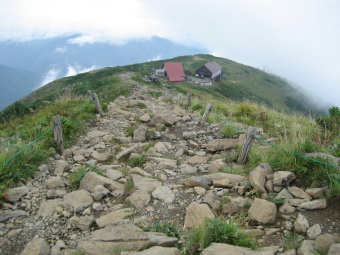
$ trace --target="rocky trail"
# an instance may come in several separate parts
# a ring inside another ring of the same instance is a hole
[[[218,124],[199,123],[200,113],[184,110],[170,100],[173,96],[169,93],[162,97],[155,98],[146,93],[151,89],[142,87],[128,98],[120,97],[108,105],[108,113],[103,117],[98,116],[90,122],[84,135],[80,135],[77,143],[61,155],[57,154],[46,163],[40,166],[34,177],[16,188],[8,190],[0,210],[0,254],[5,255],[21,254],[26,255],[119,255],[155,254],[170,255],[180,254],[177,244],[184,241],[158,232],[147,232],[144,227],[152,226],[160,222],[172,223],[180,231],[188,231],[208,219],[219,217],[233,218],[246,228],[244,232],[253,235],[263,247],[256,251],[226,244],[213,244],[202,251],[203,255],[239,254],[244,255],[272,255],[276,254],[295,255],[310,255],[319,249],[330,255],[340,254],[340,218],[339,198],[326,201],[327,189],[323,188],[304,189],[294,186],[296,176],[291,172],[273,170],[269,164],[263,163],[251,171],[248,176],[239,175],[244,166],[231,162],[237,155],[236,148],[243,145],[244,133],[228,140],[220,134]],[[284,236],[293,231],[299,233],[304,238],[298,249],[283,247]],[[80,167],[83,171],[79,181],[73,181]],[[260,137],[263,132],[260,127],[258,131]],[[220,171],[227,166],[228,171]]]

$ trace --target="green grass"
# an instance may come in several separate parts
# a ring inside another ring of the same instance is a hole
[[[285,198],[276,198],[277,194],[275,193],[270,193],[266,199],[268,201],[273,203],[278,206],[279,206],[285,203]]]
[[[201,250],[207,247],[212,243],[225,243],[233,245],[252,248],[256,248],[256,245],[252,238],[248,235],[240,231],[240,229],[237,224],[231,221],[226,221],[221,218],[218,218],[210,220],[206,220],[205,223],[191,231],[182,249],[182,254],[184,255],[199,254]]]
[[[124,184],[125,195],[131,195],[135,190],[134,183],[131,177],[127,177],[127,181]]]
[[[69,181],[73,190],[77,190],[79,187],[81,181],[85,175],[89,172],[95,172],[101,175],[105,174],[104,173],[104,171],[94,166],[80,166],[76,171],[69,175]]]
[[[235,136],[237,133],[237,131],[235,127],[230,125],[224,125],[221,129],[220,131],[223,136],[227,138],[231,138]]]
[[[4,166],[0,168],[0,197],[2,191],[20,181],[25,181],[26,178],[32,176],[36,170],[37,166],[58,150],[53,138],[52,123],[52,116],[56,115],[60,115],[62,119],[65,119],[75,112],[79,112],[63,124],[63,132],[64,144],[67,149],[75,140],[80,132],[84,129],[86,121],[90,118],[94,117],[95,113],[95,109],[93,105],[89,104],[89,100],[79,97],[62,96],[52,103],[33,113],[24,116],[20,118],[14,119],[6,123],[0,124],[0,164],[3,163],[13,155],[25,148],[29,144],[33,142],[34,144],[23,151],[23,153],[19,154]],[[43,139],[37,141],[38,136]]]
[[[182,235],[178,230],[174,224],[163,222],[157,222],[157,223],[151,226],[149,226],[145,227],[141,226],[144,231],[149,232],[161,232],[165,234],[169,237],[175,237],[179,239],[181,236]]]
[[[292,249],[296,249],[299,248],[301,243],[304,238],[296,233],[290,233],[292,234],[287,234],[284,236],[283,247],[286,250]]]
[[[140,155],[132,157],[129,162],[129,164],[133,167],[142,166],[146,161],[146,154],[140,154]]]

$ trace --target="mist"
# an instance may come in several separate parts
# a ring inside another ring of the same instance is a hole
[[[203,48],[215,55],[223,57],[276,74],[296,84],[319,103],[325,105],[340,105],[340,14],[340,1],[330,0],[215,0],[207,1],[181,0],[163,1],[149,0],[139,1],[135,0],[117,1],[102,0],[98,2],[93,0],[56,1],[4,0],[0,12],[0,40],[9,40],[20,41],[51,37],[79,32],[81,36],[71,43],[83,44],[101,41],[117,44],[123,44],[133,39],[159,36],[185,45]],[[67,49],[60,48],[55,50],[67,53]],[[150,55],[150,60],[156,57]]]

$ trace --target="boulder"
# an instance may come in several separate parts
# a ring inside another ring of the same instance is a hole
[[[327,207],[327,203],[326,199],[317,199],[319,200],[314,200],[306,202],[301,203],[298,207],[302,209],[308,210],[321,209],[325,209]]]
[[[279,211],[280,213],[285,214],[291,214],[295,213],[296,210],[295,207],[291,206],[288,202],[285,202],[281,207],[280,205]]]
[[[236,147],[240,142],[240,140],[238,139],[215,139],[210,141],[209,141],[206,147],[206,150],[209,152],[224,151],[222,150],[232,149],[236,148]]]
[[[174,237],[168,237],[165,233],[157,232],[146,232],[146,234],[149,239],[149,245],[152,246],[173,247],[178,243],[178,239]]]
[[[289,185],[292,181],[296,179],[296,177],[294,173],[287,171],[276,171],[275,173],[274,171],[273,183],[274,185],[281,186],[289,186]]]
[[[101,185],[111,191],[116,191],[116,190],[123,193],[124,191],[124,185],[120,183],[113,181],[110,179],[100,175],[94,172],[88,172],[83,178],[80,183],[80,189],[83,189],[88,191],[92,193],[96,191],[95,190],[96,185]]]
[[[91,155],[93,159],[97,160],[99,162],[104,162],[109,160],[112,156],[111,154],[107,153],[100,153],[96,151],[93,151]]]
[[[96,219],[95,221],[98,227],[101,228],[108,226],[106,225],[115,224],[120,222],[124,219],[132,214],[134,212],[130,209],[132,208],[126,208],[122,209],[108,213]]]
[[[40,238],[38,239],[34,239],[29,242],[25,247],[21,254],[22,255],[50,255],[50,248],[46,241],[44,239]]]
[[[49,177],[45,182],[45,186],[49,189],[54,189],[58,187],[62,187],[64,186],[64,182],[60,176],[51,176],[53,177]]]
[[[298,214],[298,215],[295,221],[294,222],[294,227],[295,231],[302,233],[306,233],[309,227],[309,223],[307,219],[301,214]]]
[[[304,240],[301,245],[299,249],[297,250],[297,254],[300,255],[314,255],[316,251],[315,246],[315,241],[311,240]]]
[[[4,196],[5,199],[11,202],[15,202],[19,201],[22,197],[28,193],[29,193],[30,190],[31,189],[25,186],[21,186],[23,187],[11,188],[13,189],[8,189],[3,196]]]
[[[186,174],[197,174],[197,167],[194,167],[186,164],[182,164],[180,167],[180,169],[181,173]]]
[[[171,190],[171,189],[166,186],[159,186],[152,192],[152,196],[153,198],[161,200],[166,203],[172,203],[175,199],[175,195]]]
[[[311,200],[313,198],[310,195],[301,189],[297,187],[288,187],[288,191],[294,196],[298,198]]]
[[[266,180],[266,176],[273,173],[271,166],[267,163],[262,163],[254,169],[249,173],[249,181],[250,183],[255,189],[256,190],[262,193],[267,193],[266,189],[265,188]]]
[[[93,204],[94,201],[92,197],[88,191],[84,190],[76,190],[65,195],[64,198],[64,202],[69,206],[76,212],[80,210],[84,210],[87,207]]]
[[[340,243],[335,243],[337,244],[332,244],[330,247],[328,252],[327,255],[339,255],[340,253]]]
[[[268,224],[275,223],[277,214],[277,208],[275,204],[270,202],[266,200],[255,198],[255,199],[250,208],[248,212],[249,217],[259,222],[264,224]]]
[[[186,214],[184,224],[184,230],[188,230],[196,227],[202,224],[203,224],[205,219],[213,219],[216,217],[215,216],[207,204],[199,204],[195,202],[192,202],[186,209]]]
[[[183,183],[187,186],[192,187],[199,186],[197,187],[209,188],[210,184],[211,186],[213,182],[210,179],[202,177],[198,177],[194,176],[196,177],[191,177],[184,180]]]
[[[71,217],[68,221],[68,225],[69,224],[73,227],[77,228],[83,231],[88,230],[90,226],[94,221],[94,216],[92,215],[88,215],[90,216],[85,216],[79,217],[75,216]]]
[[[51,200],[43,201],[40,205],[39,209],[37,213],[37,217],[44,217],[51,216],[54,214],[57,207],[66,207],[65,203],[64,202],[62,199],[55,199]],[[91,198],[92,200],[92,197]]]
[[[93,232],[88,236],[78,240],[77,250],[87,255],[120,255],[122,250],[141,250],[148,242],[148,238],[146,234],[140,229],[130,222],[125,224],[113,225],[109,225],[102,229],[97,230]]]
[[[171,247],[173,248],[167,247],[156,246],[139,252],[122,252],[121,255],[180,255],[180,250],[176,249],[178,248]]]
[[[145,114],[141,116],[140,116],[139,120],[143,122],[147,122],[151,120],[151,116],[150,118],[149,114],[145,113],[147,114]]]
[[[61,176],[64,172],[69,166],[69,163],[67,161],[63,160],[57,160],[53,162],[54,167],[55,169],[54,174],[58,176]]]
[[[137,190],[134,192],[128,197],[125,199],[128,201],[136,208],[138,209],[142,209],[146,207],[149,203],[151,198],[150,194],[146,191],[142,190]]]
[[[148,129],[147,126],[143,125],[141,125],[134,131],[133,140],[133,141],[138,142],[145,142],[146,140],[146,134]]]
[[[334,235],[327,233],[320,235],[316,237],[315,244],[316,249],[319,250],[326,252],[329,250],[330,246],[337,242],[337,238]]]
[[[154,191],[157,187],[162,186],[162,183],[156,179],[144,177],[141,176],[136,174],[132,174],[131,176],[135,187],[138,189],[146,191],[150,193]]]
[[[325,193],[325,192],[323,188],[311,188],[307,189],[304,191],[314,198],[319,198],[319,197],[324,195]]]
[[[319,224],[315,224],[307,230],[307,236],[311,239],[316,239],[316,237],[320,235],[322,233],[321,226]]]

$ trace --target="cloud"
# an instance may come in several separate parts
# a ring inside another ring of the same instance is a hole
[[[59,70],[55,68],[51,68],[47,73],[44,78],[40,85],[38,86],[40,87],[45,85],[55,80],[59,77],[60,73],[60,70]]]
[[[68,65],[67,72],[65,75],[66,77],[71,76],[77,75],[77,74],[86,72],[96,69],[97,67],[93,65],[94,66],[88,67],[82,67],[78,64],[74,65]]]
[[[60,53],[65,53],[67,51],[67,47],[65,46],[63,47],[57,47],[55,50],[55,52]]]
[[[340,57],[340,35],[339,31],[340,23],[340,1],[328,0],[214,0],[207,1],[185,0],[160,1],[156,0],[126,0],[122,1],[100,0],[1,0],[0,17],[0,40],[29,40],[33,38],[43,38],[61,35],[77,33],[82,35],[70,42],[80,44],[103,41],[121,44],[131,39],[158,36],[183,44],[202,47],[215,54],[246,64],[261,68],[284,77],[301,86],[312,95],[330,103],[339,105],[340,83],[339,61]]]

